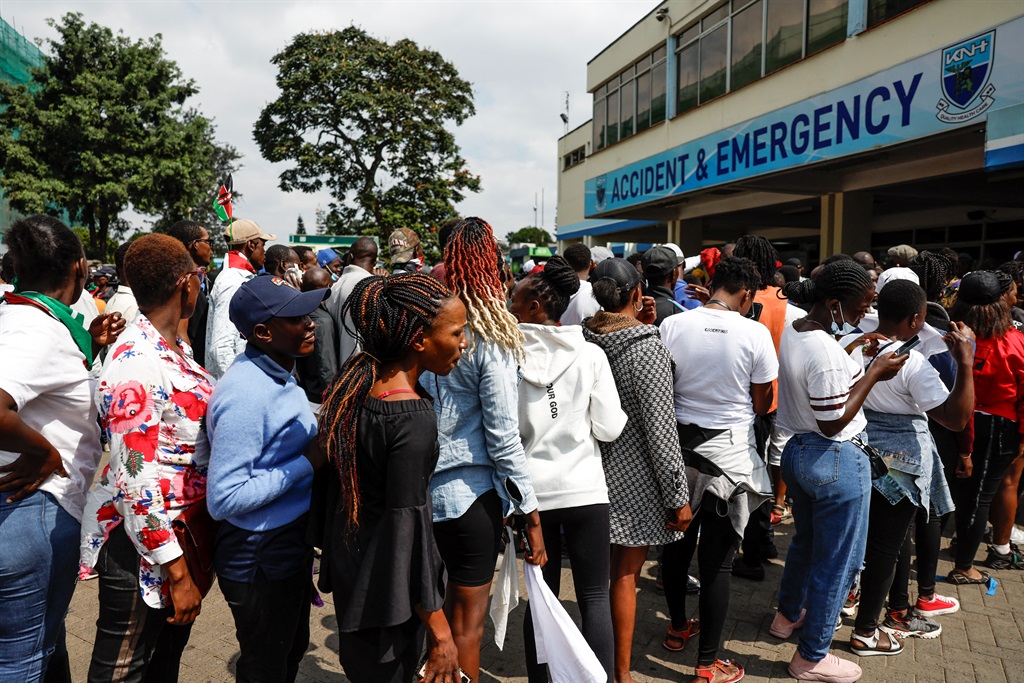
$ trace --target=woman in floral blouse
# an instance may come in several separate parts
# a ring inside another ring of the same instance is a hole
[[[126,253],[125,270],[141,312],[112,348],[100,378],[97,400],[102,426],[109,438],[111,457],[88,498],[82,530],[82,576],[95,566],[100,576],[99,593],[100,612],[89,674],[89,682],[120,680],[177,680],[179,662],[193,622],[200,611],[201,595],[193,582],[170,523],[191,505],[204,503],[209,446],[205,432],[205,414],[213,386],[210,375],[192,358],[191,348],[175,335],[179,320],[192,315],[200,286],[193,262],[183,244],[172,238],[154,233],[138,239]]]

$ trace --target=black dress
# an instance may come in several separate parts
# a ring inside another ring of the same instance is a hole
[[[436,417],[431,398],[390,402],[368,397],[359,416],[356,453],[360,492],[359,527],[350,537],[344,534],[344,521],[338,511],[337,485],[328,501],[334,514],[325,531],[321,587],[330,579],[340,634],[340,660],[346,674],[354,683],[410,682],[413,678],[423,642],[424,628],[414,608],[435,612],[443,607],[445,576],[444,567],[434,539],[429,481],[438,458]]]

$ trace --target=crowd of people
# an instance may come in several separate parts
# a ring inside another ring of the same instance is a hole
[[[854,618],[849,650],[857,657],[899,655],[907,638],[936,638],[959,602],[938,592],[935,575],[945,527],[954,530],[952,585],[989,584],[991,571],[1024,570],[1024,556],[1012,539],[1024,465],[1024,260],[981,269],[951,250],[928,253],[903,244],[888,251],[885,268],[868,252],[827,257],[804,278],[799,258],[783,263],[767,238],[749,235],[687,259],[676,244],[659,245],[626,259],[578,243],[514,276],[485,220],[458,218],[439,227],[442,261],[430,269],[415,231],[397,229],[381,254],[374,239],[360,236],[345,253],[267,244],[277,239],[252,220],[236,219],[222,235],[188,220],[118,247],[114,266],[90,271],[79,238],[55,217],[33,216],[16,221],[6,236],[0,330],[0,681],[70,681],[63,622],[77,581],[98,577],[99,610],[88,681],[175,681],[191,629],[215,580],[236,622],[238,681],[294,681],[310,640],[310,607],[318,590],[333,593],[340,663],[352,683],[462,683],[480,678],[480,653],[497,558],[515,546],[557,596],[565,559],[572,574],[584,638],[610,683],[629,683],[640,574],[654,547],[669,620],[662,645],[675,653],[697,637],[694,683],[733,683],[744,677],[744,665],[723,655],[732,579],[765,581],[765,562],[778,557],[773,528],[791,519],[793,529],[769,634],[797,641],[788,670],[796,680],[854,683],[862,669],[831,651],[843,615]],[[530,683],[546,682],[548,673],[528,606],[522,634]],[[219,274],[209,277],[215,240],[229,247]],[[987,541],[986,572],[974,560]]]

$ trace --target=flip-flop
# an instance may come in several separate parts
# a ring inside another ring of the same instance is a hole
[[[947,576],[947,580],[951,583],[958,585],[988,585],[991,576],[986,572],[979,570],[982,577],[977,579],[969,577],[954,570],[951,570]]]

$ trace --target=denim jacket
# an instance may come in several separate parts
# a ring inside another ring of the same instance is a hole
[[[493,343],[488,343],[467,329],[470,347],[451,374],[443,377],[428,372],[421,375],[421,384],[433,397],[438,420],[438,436],[440,455],[431,483],[434,522],[456,519],[464,514],[477,498],[491,489],[496,489],[503,502],[505,515],[515,511],[526,514],[538,508],[520,436],[518,417],[518,366],[512,354]]]
[[[906,496],[930,514],[943,515],[954,510],[954,506],[935,442],[928,428],[927,418],[922,415],[904,415],[883,413],[864,409],[867,420],[867,432],[872,446],[881,452],[889,469],[889,473],[873,482],[873,487],[894,505]]]

